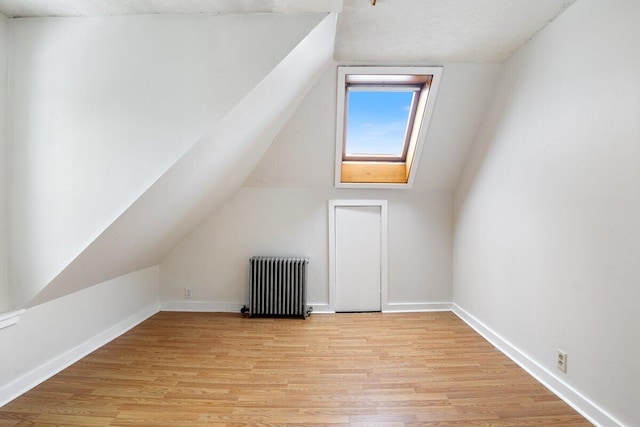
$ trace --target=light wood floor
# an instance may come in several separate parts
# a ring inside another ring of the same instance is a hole
[[[590,425],[587,421],[538,383],[451,313],[313,315],[306,319],[250,319],[234,314],[188,313],[161,312],[4,407],[0,409],[0,426],[96,426],[386,426],[547,426]]]

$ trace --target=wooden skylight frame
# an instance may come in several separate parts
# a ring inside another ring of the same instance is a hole
[[[442,71],[442,67],[362,67],[344,66],[338,68],[336,152],[336,166],[335,183],[336,187],[381,188],[408,188],[412,186],[426,133]],[[385,155],[361,153],[354,155],[347,154],[347,137],[349,92],[353,90],[382,90],[397,91],[410,90],[415,92],[412,102],[401,155]]]

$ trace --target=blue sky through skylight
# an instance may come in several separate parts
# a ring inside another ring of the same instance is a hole
[[[414,92],[410,91],[395,92],[391,91],[350,91],[348,101],[346,144],[346,156],[371,155],[402,156],[406,128]]]

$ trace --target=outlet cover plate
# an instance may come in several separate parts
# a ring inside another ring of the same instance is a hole
[[[566,373],[567,371],[567,353],[562,351],[563,350],[558,349],[557,362],[557,366],[559,370]]]

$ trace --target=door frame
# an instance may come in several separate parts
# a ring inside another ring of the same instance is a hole
[[[380,285],[381,311],[386,311],[388,304],[388,205],[387,200],[343,200],[336,199],[328,201],[329,239],[329,311],[335,312],[336,282],[336,261],[335,257],[336,253],[335,248],[336,242],[335,211],[336,207],[380,207],[381,222],[380,225]]]

